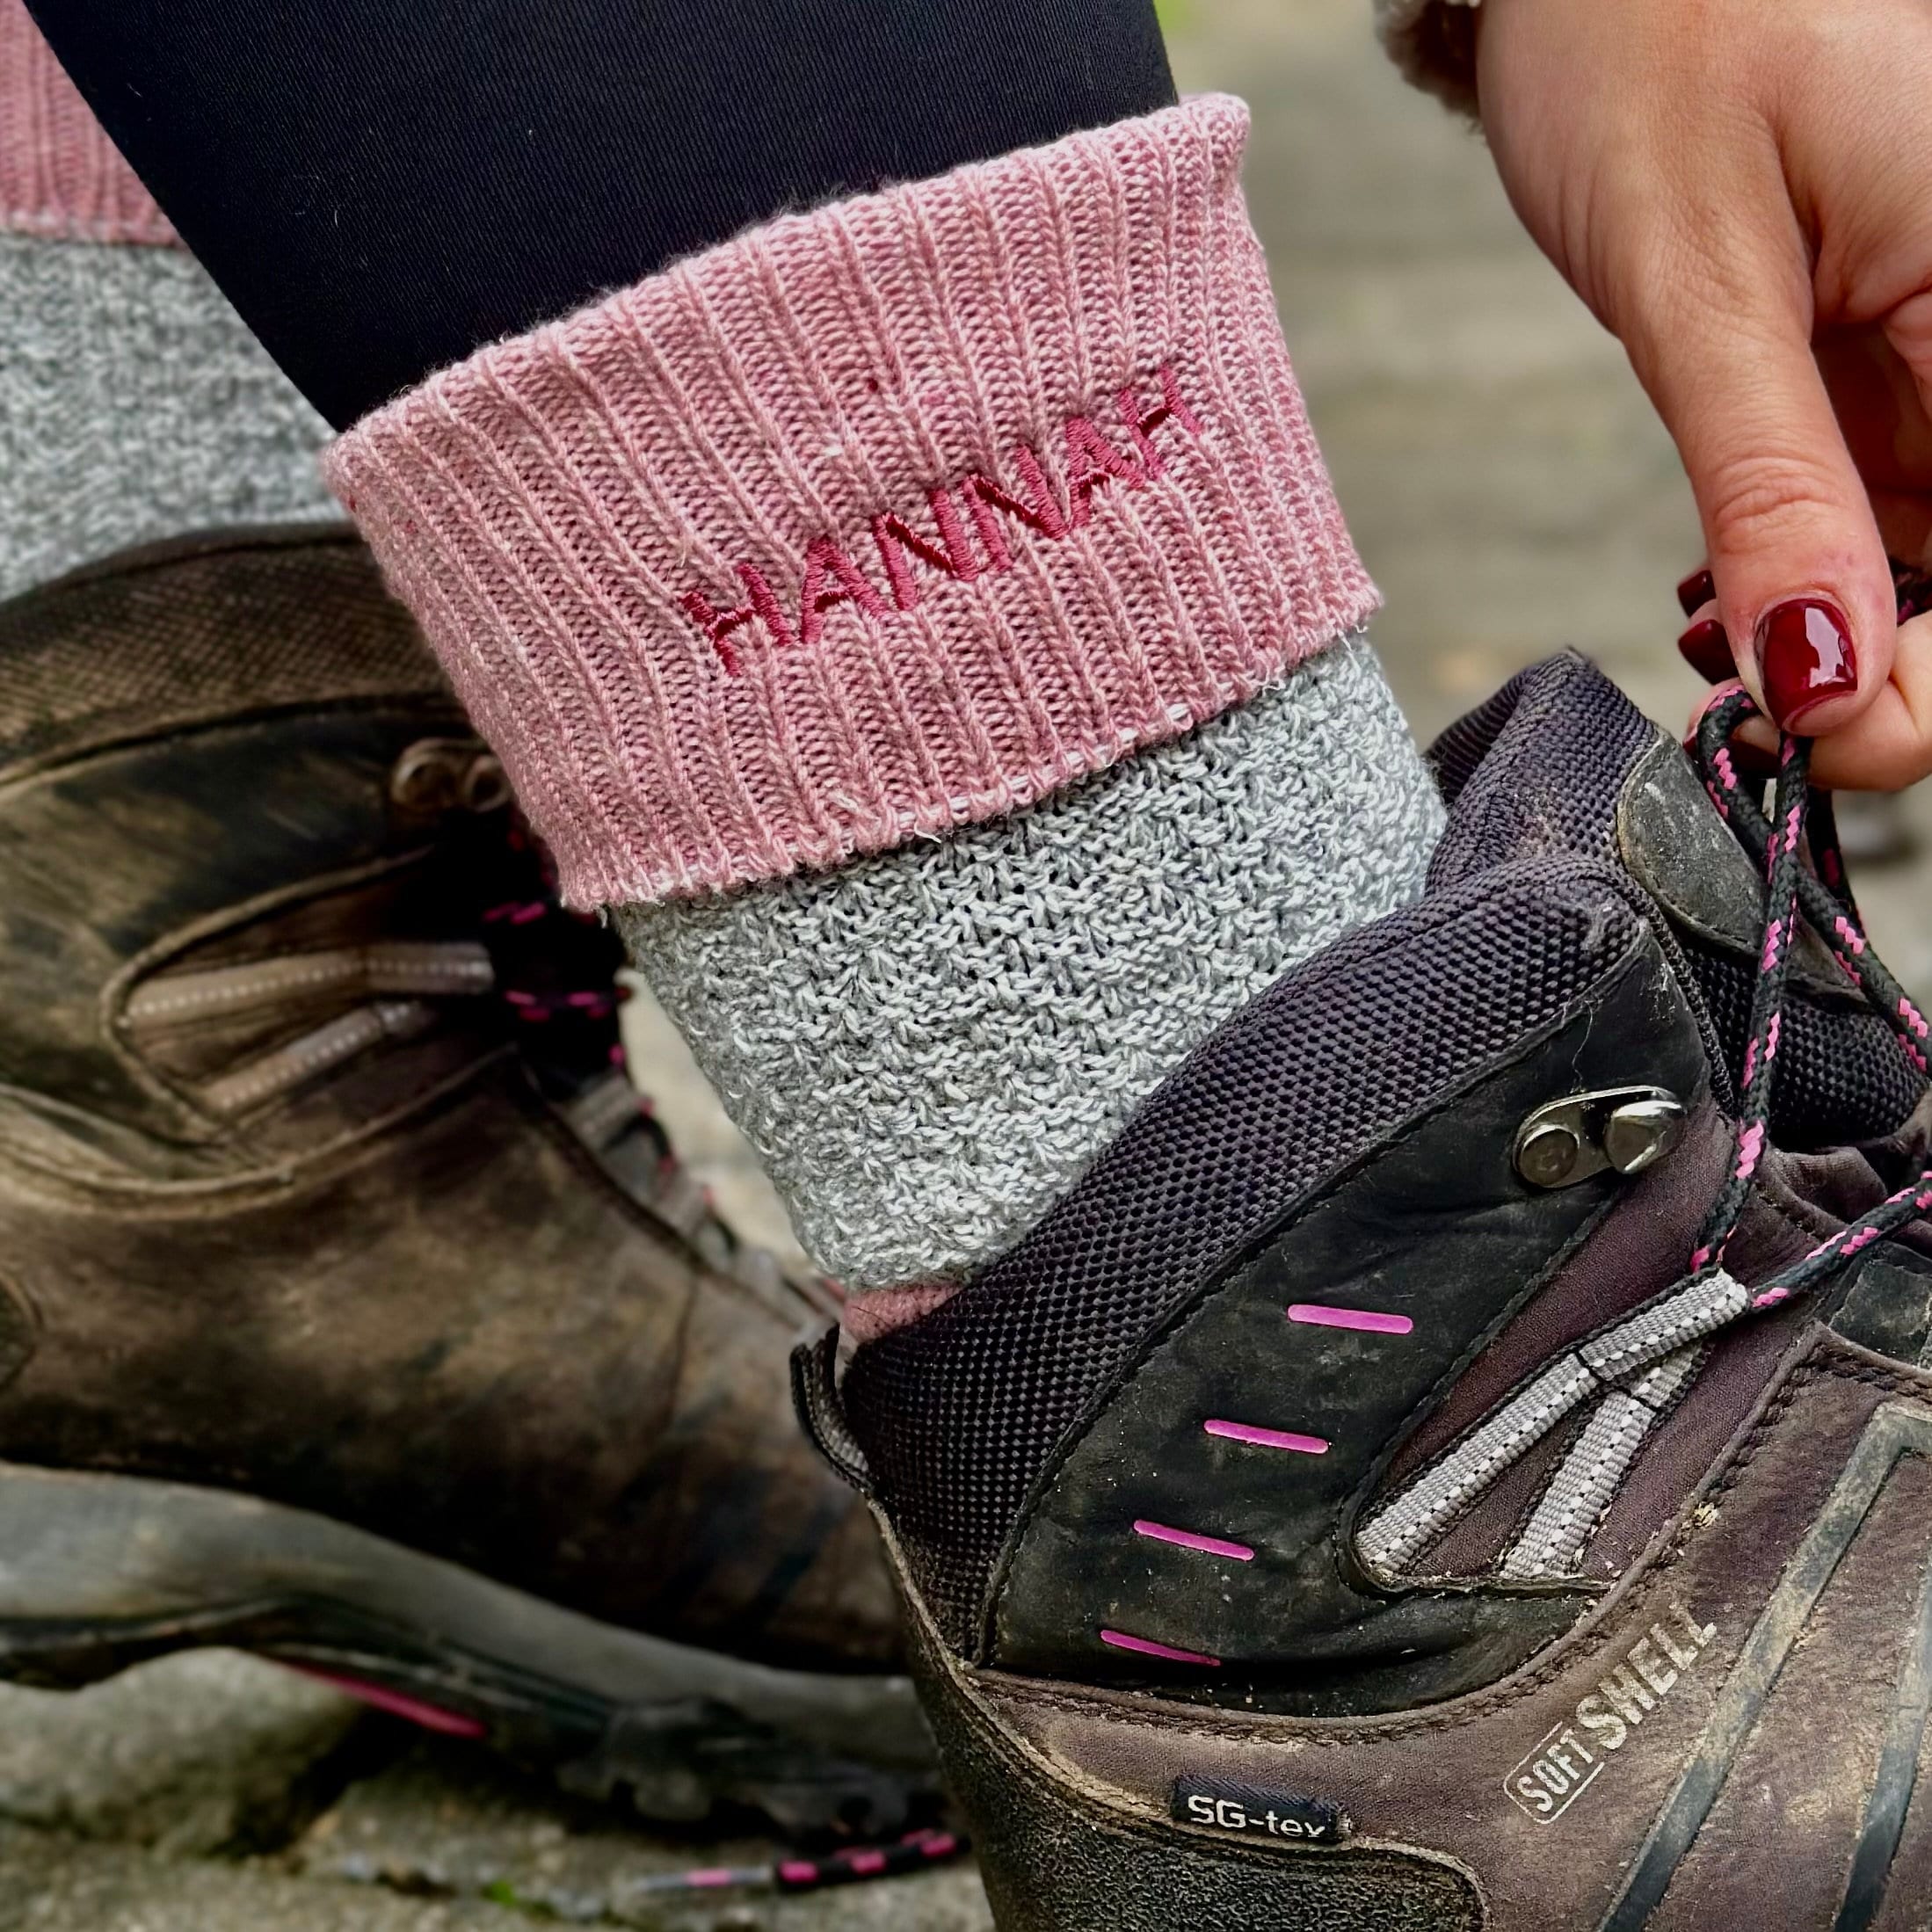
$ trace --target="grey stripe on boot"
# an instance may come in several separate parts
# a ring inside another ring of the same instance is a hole
[[[1443,809],[1367,641],[1354,638],[1305,663],[1281,686],[1177,742],[1144,752],[1025,812],[844,866],[723,896],[616,911],[632,955],[773,1175],[803,1242],[821,1265],[855,1289],[957,1276],[1012,1244],[1075,1179],[1140,1100],[1202,1037],[1285,970],[1342,933],[1418,897]]]
[[[191,257],[179,249],[50,240],[0,233],[0,599],[125,547],[205,527],[340,515],[321,483],[315,459],[328,431]]]

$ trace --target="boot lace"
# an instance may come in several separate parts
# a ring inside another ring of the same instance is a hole
[[[1730,744],[1739,725],[1759,712],[1748,694],[1740,690],[1717,701],[1701,720],[1696,739],[1698,764],[1717,810],[1767,874],[1767,907],[1740,1087],[1736,1162],[1715,1203],[1691,1263],[1693,1272],[1721,1264],[1764,1148],[1793,946],[1800,918],[1825,943],[1871,1009],[1885,1020],[1919,1074],[1928,1073],[1928,1043],[1932,1026],[1872,948],[1848,886],[1828,794],[1812,792],[1809,781],[1810,741],[1787,736],[1782,743],[1772,813],[1769,817],[1739,774]],[[1830,1278],[1852,1256],[1932,1207],[1932,1166],[1918,1179],[1763,1284],[1751,1300],[1754,1310],[1774,1307]],[[1808,844],[1813,864],[1803,862]]]
[[[839,1318],[843,1292],[830,1278],[786,1269],[771,1252],[742,1238],[721,1214],[709,1190],[680,1161],[650,1097],[631,1085],[620,1016],[631,991],[619,977],[626,962],[621,941],[603,920],[565,905],[549,853],[513,809],[499,814],[501,844],[490,873],[497,897],[481,912],[481,938],[490,956],[496,996],[508,1013],[527,1065],[588,1144],[606,1156],[625,1137],[643,1137],[650,1144],[644,1204],[711,1263],[786,1306],[801,1298],[811,1314]]]
[[[1769,817],[1755,786],[1742,777],[1732,740],[1758,707],[1742,689],[1719,696],[1701,718],[1693,753],[1715,807],[1765,874],[1767,890],[1749,1028],[1740,1072],[1734,1153],[1681,1281],[1632,1314],[1608,1325],[1555,1359],[1450,1450],[1364,1519],[1356,1540],[1365,1561],[1392,1581],[1480,1492],[1568,1416],[1592,1401],[1601,1405],[1499,1567],[1511,1580],[1546,1577],[1573,1571],[1649,1429],[1695,1381],[1719,1331],[1780,1307],[1831,1281],[1859,1253],[1932,1209],[1932,1167],[1793,1262],[1747,1289],[1724,1264],[1769,1143],[1769,1122],[1794,945],[1803,923],[1819,936],[1921,1075],[1928,1070],[1928,1020],[1875,954],[1850,891],[1828,795],[1811,788],[1809,740],[1783,738]],[[1900,614],[1932,606],[1932,584],[1900,581]]]

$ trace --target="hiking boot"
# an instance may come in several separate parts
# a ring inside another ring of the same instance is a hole
[[[1769,823],[1726,750],[1742,695],[1707,715],[1696,766],[1579,658],[1531,671],[1435,747],[1450,818],[1425,899],[1293,971],[1197,1050],[1037,1228],[933,1311],[857,1349],[840,1375],[829,1340],[795,1363],[807,1423],[888,1524],[930,1716],[975,1831],[1002,1932],[1424,1932],[1763,1926],[1786,1932],[1921,1925],[1932,1888],[1932,1790],[1913,1797],[1932,1685],[1932,1275],[1923,1017],[1872,958],[1820,821],[1802,870],[1805,748],[1790,747]]]
[[[133,554],[0,606],[0,1676],[67,1687],[183,1645],[228,1644],[320,1673],[441,1731],[485,1739],[594,1791],[624,1783],[657,1816],[697,1816],[719,1797],[760,1804],[788,1825],[890,1828],[929,1748],[898,1660],[895,1606],[870,1522],[798,1439],[787,1389],[790,1343],[838,1302],[729,1238],[643,1111],[620,1064],[613,936],[561,911],[490,757],[354,539],[311,532],[229,535]]]

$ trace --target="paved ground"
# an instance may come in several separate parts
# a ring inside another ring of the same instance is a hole
[[[1477,142],[1396,84],[1369,45],[1366,0],[1192,0],[1173,28],[1184,85],[1242,91],[1256,109],[1248,190],[1271,254],[1290,341],[1352,526],[1390,604],[1376,636],[1418,733],[1428,735],[1522,663],[1564,641],[1587,647],[1660,719],[1681,722],[1693,685],[1674,657],[1673,583],[1698,556],[1695,526],[1673,454],[1611,345],[1517,233]],[[644,1885],[667,1868],[757,1856],[757,1848],[680,1843],[566,1803],[451,1748],[420,1744],[319,1688],[243,1659],[214,1655],[156,1665],[80,1698],[0,1695],[0,1932],[434,1932],[527,1927],[534,1918],[693,1932],[984,1932],[989,1922],[970,1870],[782,1906],[746,1893],[670,1911]],[[781,1242],[783,1221],[650,1013],[639,1004],[636,1056],[684,1145],[742,1218]],[[1868,878],[1865,892],[1887,951],[1918,985],[1932,990],[1932,925],[1923,866]],[[1909,808],[1926,832],[1932,796]]]

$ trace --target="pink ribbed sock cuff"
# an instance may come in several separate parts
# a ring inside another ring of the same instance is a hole
[[[0,0],[0,229],[62,239],[164,244],[176,242],[174,231],[62,71],[20,0]]]
[[[1247,117],[1237,100],[1212,98],[762,227],[549,327],[484,351],[362,422],[331,448],[327,470],[510,772],[577,904],[636,902],[767,878],[1007,812],[1239,702],[1370,614],[1376,595],[1349,542],[1296,390],[1238,179]]]

